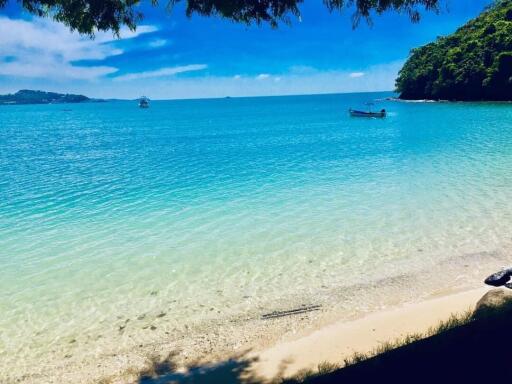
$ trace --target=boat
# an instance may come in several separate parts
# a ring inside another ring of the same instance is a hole
[[[369,112],[361,111],[350,109],[349,112],[352,117],[369,117],[382,118],[386,117],[386,112],[384,109],[378,112]]]
[[[372,103],[367,103],[368,107],[369,105],[369,109],[370,110],[366,111],[355,110],[351,108],[349,111],[350,116],[355,117],[362,117],[379,118],[385,118],[387,113],[385,109],[383,109],[377,112],[373,112],[370,107],[374,104]]]
[[[139,100],[139,107],[142,108],[149,108],[149,100],[146,96],[142,96]]]

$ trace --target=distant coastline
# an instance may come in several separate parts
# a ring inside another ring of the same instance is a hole
[[[35,90],[21,90],[13,94],[0,95],[0,105],[15,105],[38,104],[55,104],[76,103],[99,102],[104,102],[107,100],[99,99],[93,99],[83,95],[73,94],[65,94]]]
[[[447,103],[456,104],[460,103],[465,104],[477,103],[490,104],[511,104],[512,100],[457,100],[435,99],[408,99],[397,97],[391,97],[383,100],[394,102],[409,103],[441,103],[445,104]],[[380,101],[379,99],[375,101]]]

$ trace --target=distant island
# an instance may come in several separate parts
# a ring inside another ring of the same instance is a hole
[[[5,104],[49,104],[95,102],[102,102],[105,100],[97,99],[92,99],[83,95],[67,94],[62,94],[53,92],[49,92],[33,90],[21,90],[13,94],[0,95],[0,105]]]
[[[412,50],[411,55],[399,73],[396,83],[396,87],[401,99],[417,100],[422,99],[462,101],[478,101],[482,100],[497,101],[507,101],[512,100],[512,0],[500,0],[488,8],[476,18],[470,21],[450,36],[439,38],[434,42],[419,48]]]

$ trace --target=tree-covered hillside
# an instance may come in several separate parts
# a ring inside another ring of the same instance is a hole
[[[99,100],[90,99],[87,97],[82,95],[64,94],[49,92],[29,90],[21,90],[13,94],[0,95],[0,104],[45,104],[68,103],[77,103],[95,101],[101,101]]]
[[[467,100],[512,100],[512,0],[498,0],[495,4],[487,9],[480,15],[466,24],[450,36],[438,38],[437,41],[416,49],[412,50],[410,57],[401,70],[396,81],[396,86],[401,99]]]

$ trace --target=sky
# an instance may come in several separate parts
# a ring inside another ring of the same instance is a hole
[[[444,0],[440,14],[423,13],[420,23],[412,23],[406,14],[387,13],[374,16],[370,25],[363,21],[354,29],[352,25],[353,8],[330,14],[320,0],[307,0],[301,7],[301,19],[292,19],[291,25],[281,25],[277,30],[266,26],[246,26],[216,17],[185,16],[183,4],[178,4],[170,13],[162,7],[154,8],[145,2],[139,7],[145,16],[136,31],[122,30],[120,40],[109,33],[97,33],[94,39],[71,32],[63,25],[49,19],[34,17],[22,11],[15,0],[10,0],[6,8],[0,9],[0,94],[11,93],[21,89],[35,89],[67,93],[77,93],[99,98],[136,98],[144,94],[152,99],[198,98],[381,91],[393,90],[396,76],[412,48],[420,46],[452,32],[482,11],[491,0]]]

